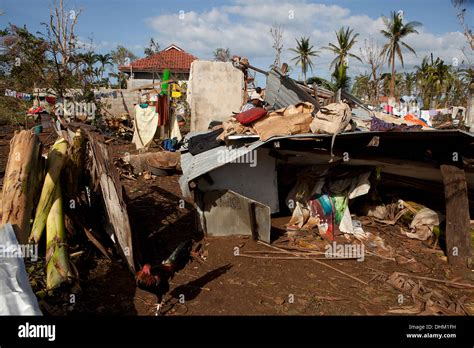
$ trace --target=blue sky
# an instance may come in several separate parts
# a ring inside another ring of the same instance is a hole
[[[343,25],[349,25],[360,33],[358,46],[353,53],[357,53],[364,40],[370,38],[383,45],[379,32],[382,27],[381,15],[388,15],[391,10],[403,10],[406,20],[416,20],[423,23],[419,34],[406,40],[418,53],[417,57],[406,53],[406,70],[411,69],[420,62],[422,57],[431,53],[448,61],[458,57],[459,62],[466,59],[461,47],[467,46],[451,0],[339,0],[335,1],[283,0],[234,0],[220,1],[176,0],[172,1],[130,0],[66,0],[66,9],[83,9],[78,22],[77,33],[83,42],[92,37],[96,51],[103,53],[108,52],[121,43],[139,56],[143,55],[143,50],[151,36],[155,38],[163,48],[171,43],[175,43],[202,59],[210,59],[215,47],[229,47],[232,53],[247,56],[252,64],[266,69],[274,60],[269,29],[274,22],[285,26],[283,59],[289,61],[292,55],[288,48],[295,46],[295,38],[305,35],[309,36],[315,48],[319,49],[334,40],[334,30]],[[4,27],[9,23],[20,25],[26,24],[31,31],[42,30],[40,23],[48,20],[51,0],[1,0],[0,9],[4,14],[0,16],[0,26]],[[313,74],[329,78],[329,64],[332,58],[331,53],[321,49],[320,56],[314,59],[315,67]],[[466,22],[474,26],[474,1],[468,0]],[[351,75],[364,72],[367,67],[355,61],[349,62]],[[472,53],[467,49],[468,57],[473,61]],[[297,77],[298,69],[294,68],[293,75]],[[291,10],[294,17],[288,16]],[[185,18],[179,17],[180,12]]]

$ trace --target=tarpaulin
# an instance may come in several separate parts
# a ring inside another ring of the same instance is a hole
[[[42,315],[37,299],[33,292],[29,282],[21,252],[12,225],[8,223],[0,227],[0,315]]]

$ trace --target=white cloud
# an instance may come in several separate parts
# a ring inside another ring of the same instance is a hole
[[[385,42],[379,30],[383,28],[382,18],[372,18],[366,15],[351,14],[350,10],[341,6],[310,3],[304,0],[293,1],[263,0],[236,0],[230,5],[220,6],[198,12],[194,11],[163,14],[146,19],[146,23],[157,32],[155,37],[164,38],[159,40],[162,47],[171,43],[175,43],[202,59],[212,59],[212,51],[218,47],[228,47],[232,53],[248,57],[254,64],[266,69],[273,62],[274,52],[269,31],[271,26],[276,23],[284,25],[284,30],[282,59],[290,63],[293,53],[288,49],[296,46],[295,39],[308,35],[314,48],[320,50],[319,57],[314,58],[315,67],[314,74],[329,78],[329,66],[334,56],[328,51],[320,48],[335,40],[335,31],[342,26],[349,26],[360,34],[354,51],[357,55],[364,40],[372,38],[381,45]],[[427,32],[421,27],[418,35],[410,35],[405,41],[417,51],[417,57],[408,52],[404,54],[405,66],[408,70],[420,62],[422,57],[431,53],[450,62],[453,57],[462,57],[461,48],[467,44],[462,32],[450,32],[438,35]],[[363,73],[367,68],[362,64],[354,60],[350,62],[350,74]],[[293,69],[297,75],[298,68]]]

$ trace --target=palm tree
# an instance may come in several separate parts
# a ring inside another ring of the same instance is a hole
[[[343,90],[347,90],[349,87],[350,83],[350,79],[347,75],[347,66],[346,64],[343,64],[336,66],[336,70],[334,71],[333,76],[335,81],[334,84],[334,92],[338,91],[339,89]]]
[[[403,75],[403,92],[404,94],[409,96],[412,95],[415,86],[416,80],[416,76],[415,72],[405,72]]]
[[[357,33],[354,34],[352,29],[349,27],[341,27],[336,33],[337,45],[330,43],[324,48],[333,52],[336,56],[331,63],[330,68],[334,68],[333,78],[335,79],[335,84],[338,86],[343,86],[348,87],[349,80],[347,77],[347,61],[348,57],[354,58],[362,62],[362,60],[356,55],[349,52],[353,47],[359,34]]]
[[[347,57],[351,57],[356,59],[362,62],[362,61],[357,55],[350,53],[350,51],[356,42],[356,38],[360,35],[357,33],[353,34],[353,30],[349,27],[340,27],[339,31],[335,32],[338,46],[331,43],[329,43],[327,47],[323,48],[333,52],[336,56],[331,63],[331,68],[336,67],[346,62]]]
[[[296,61],[295,65],[301,65],[301,69],[304,79],[305,84],[306,82],[306,75],[309,67],[312,72],[313,65],[313,61],[312,63],[311,57],[318,57],[319,51],[313,49],[314,46],[309,44],[309,37],[303,37],[299,40],[296,40],[297,44],[296,48],[289,49],[297,54],[291,61]]]
[[[101,55],[103,54],[97,54],[95,55],[96,61],[100,63],[101,64],[100,71],[100,76],[101,80],[105,71],[105,66],[108,65],[113,66],[113,60],[111,55],[107,53],[108,54]]]
[[[120,71],[116,72],[118,73],[110,73],[108,74],[110,78],[112,78],[116,79],[117,83],[115,88],[122,89],[126,89],[127,87],[127,75]]]
[[[354,79],[354,83],[352,87],[352,93],[357,96],[361,98],[367,98],[371,101],[371,93],[372,91],[370,78],[370,74],[366,73],[365,74],[361,74],[356,76]]]
[[[416,55],[416,51],[402,40],[408,35],[413,33],[418,34],[418,30],[414,29],[422,23],[414,21],[404,24],[401,16],[392,10],[390,19],[384,16],[383,19],[386,29],[380,30],[384,37],[388,39],[388,43],[384,44],[381,55],[386,55],[388,63],[392,70],[390,88],[390,96],[394,97],[395,79],[395,55],[397,55],[404,68],[404,64],[401,46],[403,46],[411,52]]]
[[[421,66],[416,66],[417,72],[417,77],[423,102],[425,108],[429,108],[432,102],[440,103],[443,96],[446,98],[450,84],[451,74],[450,67],[444,63],[444,61],[438,57],[435,61],[432,54],[430,60],[427,56],[423,58]]]

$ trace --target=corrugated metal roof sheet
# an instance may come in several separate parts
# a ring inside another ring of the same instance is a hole
[[[316,100],[310,95],[304,91],[289,77],[281,77],[276,71],[269,71],[267,77],[265,93],[265,100],[272,108],[278,109],[306,101],[315,104]]]
[[[237,158],[267,143],[285,139],[308,138],[329,138],[333,135],[325,134],[316,134],[311,133],[307,134],[299,134],[287,136],[281,136],[273,137],[265,141],[257,140],[249,144],[238,146],[239,152],[233,151],[238,147],[227,146],[221,146],[199,154],[194,156],[189,153],[185,153],[181,155],[181,165],[183,174],[179,181],[181,189],[184,195],[189,197],[190,193],[188,184],[192,180],[215,169],[232,162]],[[461,137],[466,136],[473,138],[474,134],[459,130],[420,130],[422,131],[398,132],[375,132],[365,131],[341,133],[336,137],[346,137],[350,139],[352,137],[371,136],[382,136],[399,138],[401,141],[407,137],[415,137],[420,140],[439,141],[444,137],[453,136],[457,136]],[[190,132],[189,137],[196,135]]]

